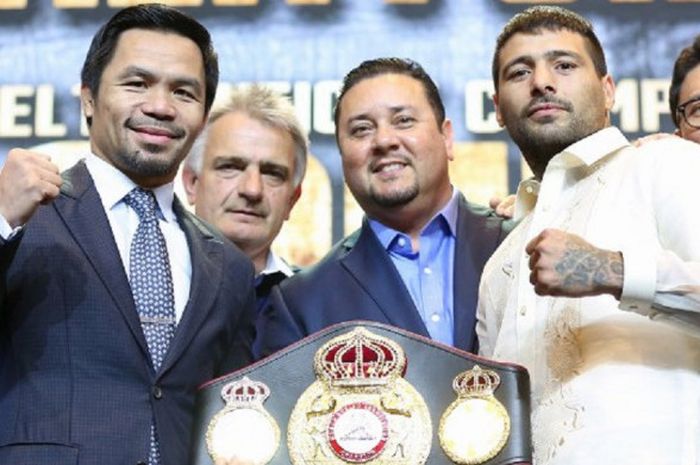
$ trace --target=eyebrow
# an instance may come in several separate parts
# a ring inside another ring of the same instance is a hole
[[[158,80],[158,76],[153,72],[140,66],[134,65],[129,65],[118,76],[118,78],[122,79],[135,76],[152,81]],[[202,87],[198,79],[182,76],[176,76],[171,79],[173,83],[176,87],[192,87],[197,93],[201,93]]]
[[[223,162],[232,162],[242,164],[246,166],[250,165],[252,163],[251,158],[239,155],[218,155],[213,158],[212,162],[215,164]],[[290,171],[289,167],[286,165],[271,161],[263,160],[257,163],[261,170],[268,169],[274,169],[278,170],[283,171],[286,176],[288,176]]]
[[[574,51],[557,49],[555,50],[550,50],[544,53],[543,56],[547,61],[552,61],[562,57],[571,57],[578,61],[582,61],[582,56]],[[504,65],[502,69],[504,73],[510,68],[518,64],[534,65],[535,60],[532,55],[521,55],[514,58]]]

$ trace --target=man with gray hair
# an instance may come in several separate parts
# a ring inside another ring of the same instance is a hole
[[[271,251],[271,245],[301,194],[301,184],[306,168],[308,140],[289,100],[266,87],[255,84],[234,90],[227,105],[213,112],[204,131],[197,140],[188,156],[182,177],[189,203],[195,206],[196,214],[219,229],[223,235],[235,243],[253,262],[257,276],[256,283],[258,309],[262,308],[272,287],[294,272],[285,262]]]

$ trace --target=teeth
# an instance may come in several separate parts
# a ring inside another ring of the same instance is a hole
[[[402,168],[404,164],[398,163],[391,163],[381,167],[380,170],[382,172],[393,172],[398,170]]]

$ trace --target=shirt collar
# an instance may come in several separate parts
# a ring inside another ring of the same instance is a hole
[[[456,238],[456,231],[459,206],[459,191],[453,187],[452,190],[452,196],[442,209],[436,213],[430,221],[426,225],[421,232],[421,234],[434,228],[441,226],[440,230]],[[393,229],[373,219],[369,219],[369,225],[384,248],[388,251],[391,247],[393,242],[400,236],[407,236],[403,233]]]
[[[293,275],[294,273],[290,266],[285,262],[282,258],[270,251],[268,254],[266,264],[264,268],[259,275],[264,275],[273,274],[279,272],[289,277]]]
[[[568,153],[574,156],[587,165],[592,165],[606,156],[630,144],[627,139],[617,127],[610,126],[594,133],[587,137],[582,139],[566,148],[562,153]]]
[[[105,211],[109,211],[122,201],[125,196],[137,185],[122,172],[107,162],[93,154],[89,154],[86,158],[86,166],[93,180]],[[158,204],[159,208],[162,213],[165,220],[169,222],[173,222],[177,220],[172,207],[174,196],[174,183],[170,182],[152,189]]]
[[[551,169],[569,169],[583,165],[590,167],[612,153],[630,144],[628,140],[617,127],[610,126],[594,133],[569,146],[550,160],[545,171],[545,175]],[[523,180],[518,186],[513,220],[517,222],[534,209],[540,189],[540,182],[533,177]]]

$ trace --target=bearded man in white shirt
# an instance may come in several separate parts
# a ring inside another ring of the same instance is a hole
[[[497,118],[520,148],[535,177],[520,183],[514,216],[521,221],[487,263],[480,286],[477,329],[482,355],[520,363],[530,370],[532,381],[533,438],[536,464],[608,464],[700,464],[700,240],[700,216],[691,213],[700,195],[700,146],[678,138],[664,138],[636,148],[609,122],[615,88],[606,66],[603,50],[587,19],[559,7],[533,7],[513,17],[499,36],[493,62]]]

